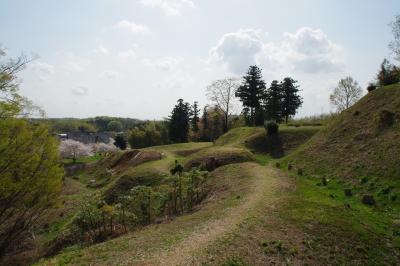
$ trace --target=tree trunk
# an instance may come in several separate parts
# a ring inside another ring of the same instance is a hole
[[[255,122],[254,111],[253,107],[250,108],[251,112],[251,118],[252,126],[254,127],[255,126]]]

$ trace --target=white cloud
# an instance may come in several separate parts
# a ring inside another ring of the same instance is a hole
[[[224,34],[215,47],[211,48],[209,57],[209,61],[214,62],[218,62],[234,73],[238,74],[243,73],[251,64],[258,64],[267,69],[272,69],[276,72],[282,69],[289,71],[295,70],[303,73],[338,72],[344,69],[343,49],[338,45],[329,40],[326,34],[319,29],[312,29],[304,26],[293,34],[289,33],[283,33],[283,42],[277,43],[264,41],[262,31],[253,29],[239,30],[235,32]]]
[[[147,34],[151,33],[150,29],[146,26],[144,25],[138,24],[134,22],[126,20],[122,20],[117,23],[116,23],[114,27],[117,29],[129,32],[133,34]]]
[[[71,90],[72,94],[79,96],[84,96],[88,94],[89,90],[90,89],[86,86],[77,86],[76,88],[72,88]]]
[[[161,57],[163,58],[153,59],[144,59],[143,62],[145,64],[152,67],[155,67],[163,71],[171,71],[176,69],[180,63],[181,63],[185,60],[183,58],[167,57]]]
[[[288,54],[288,58],[292,60],[295,68],[307,73],[326,72],[335,72],[343,70],[344,64],[343,52],[341,47],[337,44],[333,43],[321,29],[313,29],[306,27],[302,27],[295,34],[288,33],[284,33],[284,40],[283,44]]]
[[[146,7],[159,8],[168,16],[177,16],[182,14],[182,10],[185,8],[194,8],[195,6],[193,1],[191,0],[140,0],[140,3]]]
[[[264,44],[261,38],[261,30],[249,29],[241,29],[236,32],[228,33],[223,35],[215,47],[210,50],[210,59],[226,66],[227,68],[235,73],[240,73],[244,71],[247,67],[256,63],[257,55],[262,51]]]

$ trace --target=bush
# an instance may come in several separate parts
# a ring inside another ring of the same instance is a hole
[[[279,129],[279,125],[275,122],[273,121],[269,121],[265,123],[264,126],[267,132],[267,135],[272,135],[277,134]]]
[[[375,84],[371,83],[369,83],[367,87],[367,91],[370,92],[371,92],[377,88]]]

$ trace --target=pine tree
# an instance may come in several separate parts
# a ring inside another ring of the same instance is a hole
[[[193,132],[197,133],[199,131],[198,122],[200,121],[199,116],[200,111],[198,107],[198,103],[196,100],[192,106],[192,114],[191,125]]]
[[[250,67],[247,73],[243,78],[245,82],[236,90],[235,96],[239,98],[242,103],[244,107],[248,107],[250,110],[250,116],[253,127],[255,124],[255,109],[259,107],[262,99],[264,98],[265,90],[266,88],[264,80],[262,78],[261,69],[256,66],[250,66]]]
[[[208,133],[209,125],[208,116],[208,112],[207,110],[208,106],[206,105],[203,109],[202,120],[201,118],[202,126],[202,135],[201,137],[203,141],[207,141],[209,140]]]
[[[170,141],[177,143],[184,142],[188,142],[188,137],[190,120],[191,110],[189,103],[183,101],[183,99],[178,99],[177,104],[172,111],[169,121],[169,125]]]
[[[281,122],[282,120],[282,87],[277,80],[273,80],[270,86],[267,90],[264,98],[265,104],[266,116],[268,120],[272,120],[277,122]]]
[[[288,119],[290,115],[291,116],[295,115],[297,110],[302,104],[302,97],[297,93],[299,92],[298,85],[296,85],[297,81],[289,77],[287,77],[281,82],[282,92],[282,115],[285,119],[286,123],[288,123]]]

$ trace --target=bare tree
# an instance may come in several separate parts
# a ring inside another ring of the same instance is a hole
[[[356,81],[351,77],[349,76],[339,81],[337,86],[334,90],[332,94],[330,96],[330,101],[332,105],[336,106],[337,110],[340,112],[347,109],[360,99],[362,95],[362,90],[357,81]]]
[[[400,14],[399,14],[395,16],[395,20],[389,24],[392,28],[392,31],[394,38],[395,39],[390,42],[389,46],[393,52],[397,60],[400,61]]]
[[[207,96],[218,108],[222,112],[224,116],[224,123],[223,128],[224,132],[228,132],[228,124],[229,118],[232,113],[234,106],[235,93],[237,89],[240,85],[240,80],[236,78],[224,78],[226,79],[217,80],[210,84],[207,88]]]

